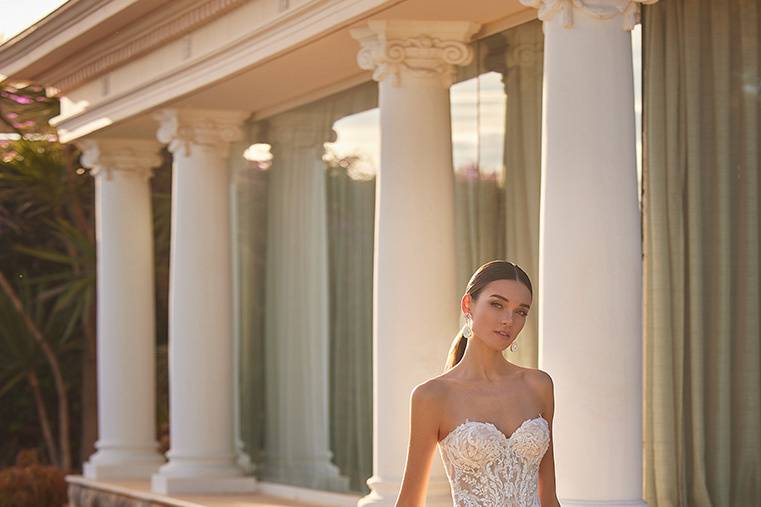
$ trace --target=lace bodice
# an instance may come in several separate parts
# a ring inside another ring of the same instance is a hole
[[[492,423],[467,420],[446,435],[439,443],[439,448],[451,488],[455,507],[540,507],[538,492],[538,471],[540,462],[548,448],[550,438],[548,422],[541,416],[524,421],[508,438]]]

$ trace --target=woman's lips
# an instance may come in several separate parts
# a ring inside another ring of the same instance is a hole
[[[497,331],[494,332],[504,338],[509,338],[510,336],[508,332],[506,331],[503,332]]]

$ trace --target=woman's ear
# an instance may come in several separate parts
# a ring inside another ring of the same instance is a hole
[[[461,311],[466,315],[471,313],[471,311],[470,306],[472,302],[472,298],[470,294],[466,292],[463,296],[461,300]]]

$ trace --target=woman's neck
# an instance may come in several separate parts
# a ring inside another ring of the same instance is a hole
[[[500,351],[492,349],[486,346],[476,338],[469,339],[463,358],[455,367],[457,370],[457,375],[460,379],[469,381],[496,382],[504,380],[505,376],[514,373],[519,367],[506,360]]]

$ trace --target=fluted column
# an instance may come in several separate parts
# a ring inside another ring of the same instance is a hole
[[[554,444],[558,496],[563,506],[644,505],[642,482],[642,254],[635,154],[635,126],[631,38],[629,31],[638,19],[641,1],[612,0],[591,2],[579,0],[550,2],[521,0],[538,8],[545,27],[544,63],[542,193],[540,251],[540,367],[551,374],[555,382],[556,410],[554,425]]]
[[[169,461],[152,478],[152,490],[166,494],[189,493],[215,493],[252,491],[256,484],[253,478],[243,477],[243,472],[236,464],[234,425],[232,278],[232,263],[230,221],[230,173],[226,161],[230,142],[241,139],[239,126],[245,115],[236,112],[165,110],[156,114],[160,124],[158,139],[167,144],[174,157],[169,309],[170,426],[171,448],[167,454]]]
[[[331,116],[325,111],[312,107],[279,115],[269,123],[268,136],[273,157],[268,190],[267,284],[265,345],[267,370],[266,463],[262,478],[311,488],[338,491],[348,491],[348,478],[340,476],[337,467],[331,463],[332,453],[329,447],[329,307],[327,214],[325,192],[324,143],[335,140]]]
[[[81,142],[82,155],[81,162],[95,178],[97,257],[97,368],[98,390],[98,440],[95,445],[97,450],[84,466],[84,476],[93,479],[127,479],[148,478],[165,461],[158,451],[155,414],[155,333],[153,235],[149,180],[152,169],[160,164],[159,144],[151,141],[102,140]]]
[[[409,434],[409,398],[414,386],[442,372],[451,339],[458,327],[460,287],[456,287],[454,200],[449,87],[453,81],[454,65],[466,65],[473,57],[467,42],[479,26],[468,22],[421,22],[401,21],[372,21],[365,27],[352,30],[352,36],[362,44],[357,60],[361,67],[373,71],[373,78],[379,82],[381,134],[381,166],[376,182],[376,211],[375,224],[373,366],[374,370],[373,475],[367,482],[372,491],[358,505],[394,505],[401,485]],[[428,491],[427,506],[451,505],[451,498],[440,455],[436,451]],[[411,304],[413,293],[424,298],[424,304]]]

